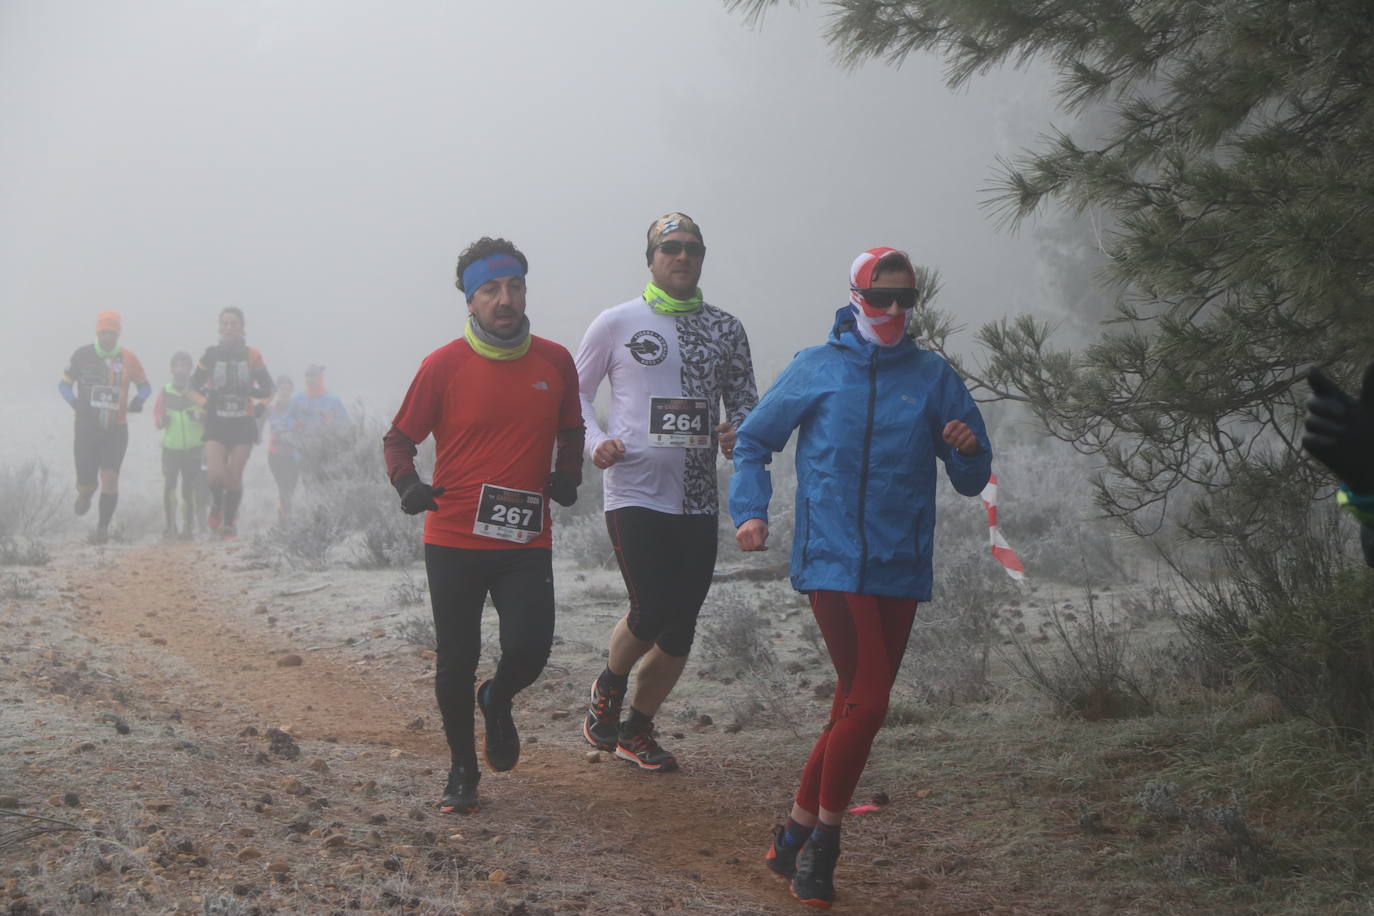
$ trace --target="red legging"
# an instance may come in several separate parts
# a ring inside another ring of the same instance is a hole
[[[817,814],[820,806],[831,811],[843,811],[850,801],[869,754],[872,741],[886,718],[890,691],[903,657],[918,604],[917,600],[829,591],[810,592],[812,609],[838,675],[829,721],[818,738],[805,767],[795,801],[805,811]]]

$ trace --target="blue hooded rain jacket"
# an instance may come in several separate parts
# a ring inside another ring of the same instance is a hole
[[[962,380],[942,358],[917,346],[908,336],[891,348],[878,347],[856,333],[852,309],[840,308],[827,344],[801,350],[738,429],[728,507],[736,527],[752,517],[766,521],[772,486],[768,465],[798,427],[796,515],[791,556],[791,583],[798,591],[825,590],[929,600],[931,593],[937,457],[958,493],[975,497],[989,482],[992,455],[984,421]],[[951,420],[963,420],[980,441],[980,453],[966,458],[942,440],[943,427]]]

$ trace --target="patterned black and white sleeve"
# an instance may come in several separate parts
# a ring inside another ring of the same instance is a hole
[[[743,324],[736,319],[729,349],[722,394],[727,416],[733,427],[737,429],[757,403],[758,398],[749,343]]]

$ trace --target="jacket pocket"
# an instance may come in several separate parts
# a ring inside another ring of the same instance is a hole
[[[796,522],[797,530],[796,535],[801,545],[800,557],[802,567],[807,563],[809,542],[809,498],[805,498],[801,501],[800,510]]]

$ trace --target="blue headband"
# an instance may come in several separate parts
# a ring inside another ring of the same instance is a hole
[[[469,302],[477,289],[489,280],[505,277],[524,277],[527,271],[514,256],[507,254],[496,254],[476,261],[468,266],[462,273],[462,287]]]

